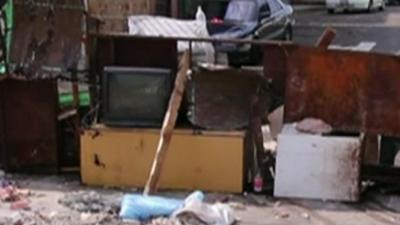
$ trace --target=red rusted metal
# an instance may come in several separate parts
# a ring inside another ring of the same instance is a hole
[[[335,130],[356,132],[363,131],[376,134],[395,135],[400,135],[400,111],[400,65],[400,57],[370,53],[364,53],[294,46],[290,47],[283,47],[287,60],[287,72],[285,106],[285,122],[291,122],[298,121],[308,117],[319,118],[330,124]]]
[[[0,82],[0,117],[1,123],[0,131],[3,143],[0,150],[2,154],[2,164],[7,169],[21,169],[35,167],[56,169],[58,162],[58,144],[57,117],[58,107],[57,82],[53,79],[35,80],[29,81],[10,79],[5,79]]]
[[[286,84],[287,72],[287,54],[285,50],[284,46],[275,44],[266,44],[263,48],[263,61],[264,77],[269,81],[270,85],[271,98],[273,98],[272,106],[279,106],[283,104],[284,100],[285,88]]]
[[[45,74],[59,73],[66,70],[76,68],[81,52],[81,42],[82,32],[81,32],[83,17],[83,6],[80,0],[62,1],[47,1],[42,0],[34,1],[15,0],[15,24],[13,30],[13,38],[11,50],[11,62],[17,65],[24,74],[31,77],[38,76]]]

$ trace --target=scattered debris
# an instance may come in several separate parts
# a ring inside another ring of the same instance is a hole
[[[152,220],[148,223],[145,225],[184,225],[177,219],[162,218],[158,218],[153,220]],[[192,225],[191,223],[190,225]],[[193,225],[195,225],[194,223]]]
[[[236,220],[233,216],[233,213],[229,205],[220,203],[213,204],[213,205],[205,203],[201,201],[193,201],[186,203],[184,207],[178,210],[173,214],[173,218],[178,218],[183,224],[204,225],[229,225],[234,224]]]
[[[64,198],[58,200],[59,203],[71,209],[79,212],[92,213],[100,213],[117,214],[119,207],[119,201],[117,200],[113,202],[103,199],[100,194],[93,191],[88,192],[82,191],[78,191],[80,192],[75,192],[67,194]]]
[[[310,215],[307,213],[305,212],[301,214],[302,217],[307,220],[310,220]]]
[[[275,217],[278,219],[285,219],[290,217],[290,214],[284,211],[279,210],[279,212],[278,210],[275,214]]]
[[[11,203],[10,208],[13,210],[29,210],[30,208],[29,204],[30,204],[29,200],[25,199],[20,199],[22,200],[18,200]]]
[[[296,124],[296,129],[300,132],[308,133],[313,134],[319,134],[319,135],[323,134],[327,134],[332,132],[333,128],[328,124],[322,120],[314,118],[307,118],[303,120]]]
[[[227,204],[231,207],[229,208],[231,208],[235,210],[239,210],[242,211],[246,210],[246,206],[244,204],[237,202],[231,202]]]
[[[120,215],[121,218],[126,219],[131,219],[135,221],[147,221],[149,225],[232,225],[236,220],[233,216],[233,212],[230,204],[219,203],[209,204],[204,202],[204,195],[201,191],[196,191],[183,200],[154,196],[132,195],[126,195],[123,200]],[[235,204],[240,208],[245,209],[244,205]]]
[[[2,180],[1,182],[0,195],[0,201],[8,203],[10,203],[10,209],[15,210],[26,210],[30,209],[30,205],[29,207],[30,202],[28,198],[32,195],[31,194],[30,190],[18,188],[16,184],[13,182],[9,180]]]

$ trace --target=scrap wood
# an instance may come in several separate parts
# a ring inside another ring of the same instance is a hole
[[[336,35],[336,30],[335,30],[331,27],[327,27],[321,35],[318,40],[316,44],[317,47],[324,48],[328,48],[328,47],[332,42]]]
[[[143,194],[147,195],[155,193],[157,189],[163,166],[168,150],[170,142],[176,122],[179,109],[181,104],[186,82],[188,78],[188,74],[190,62],[189,58],[189,54],[186,50],[181,60],[180,69],[177,75],[175,82],[175,86],[170,99],[168,108],[165,115],[163,125],[161,130],[160,137],[156,153],[148,180]]]
[[[270,151],[266,152],[264,148],[264,143],[262,131],[262,120],[261,115],[262,113],[260,100],[258,96],[253,96],[251,103],[251,112],[250,131],[252,134],[252,142],[255,147],[255,163],[254,174],[255,176],[259,170],[263,179],[270,181],[273,175],[268,172],[270,167],[273,167],[274,163],[274,158]]]

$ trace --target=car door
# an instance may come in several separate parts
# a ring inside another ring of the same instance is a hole
[[[284,35],[287,24],[288,19],[284,11],[284,5],[278,0],[259,0],[260,8],[260,21],[259,28],[256,33],[257,37],[261,39],[280,39]]]

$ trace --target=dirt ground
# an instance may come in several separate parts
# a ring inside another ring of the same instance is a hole
[[[28,203],[29,209],[12,208],[12,204],[8,202],[0,202],[0,224],[9,225],[40,225],[44,224],[59,225],[84,225],[107,224],[113,225],[122,224],[136,224],[131,221],[121,221],[117,215],[119,205],[124,193],[134,193],[139,191],[135,189],[116,189],[87,187],[80,184],[79,177],[75,176],[29,176],[15,175],[6,179],[24,190],[28,190],[29,194],[25,197]],[[346,203],[315,201],[278,199],[262,195],[245,194],[241,195],[206,193],[206,199],[210,202],[224,202],[232,207],[235,216],[238,220],[238,224],[249,225],[287,225],[292,224],[347,225],[374,225],[389,224],[396,225],[400,224],[400,196],[380,194],[376,191],[366,193],[361,203]],[[189,193],[179,192],[163,192],[159,195],[170,197],[183,198]],[[79,203],[82,198],[86,199],[88,204]]]

